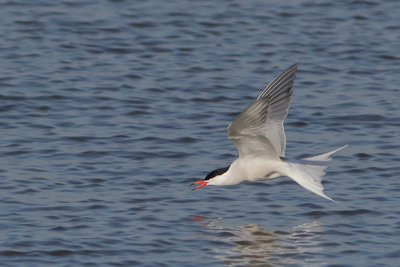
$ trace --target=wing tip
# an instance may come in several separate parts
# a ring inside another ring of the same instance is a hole
[[[292,87],[294,83],[295,77],[296,79],[296,74],[299,63],[300,62],[296,62],[280,73],[273,81],[269,83],[266,87],[261,93],[257,99],[268,96],[270,94],[274,94],[273,91],[279,91],[286,88],[290,90]]]
[[[295,62],[295,63],[291,65],[282,72],[282,73],[289,72],[291,70],[296,70],[297,72],[297,69],[300,63],[299,62]]]
[[[299,62],[295,62],[295,63],[288,67],[288,69],[294,68],[298,68],[298,67],[300,63]]]

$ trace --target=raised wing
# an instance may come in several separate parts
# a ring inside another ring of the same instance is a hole
[[[251,104],[238,115],[235,119],[228,127],[228,137],[234,142],[238,149],[240,157],[254,153],[258,154],[262,148],[264,153],[268,153],[272,156],[284,156],[286,144],[283,122],[288,113],[290,98],[298,64],[297,63],[291,66],[277,77],[265,88],[256,101]]]

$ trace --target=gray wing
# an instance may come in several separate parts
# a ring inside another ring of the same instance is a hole
[[[235,144],[239,151],[239,156],[244,156],[253,153],[259,154],[262,150],[264,154],[268,154],[271,156],[284,156],[286,144],[283,122],[288,113],[290,98],[298,64],[297,63],[291,66],[277,77],[265,88],[256,101],[251,104],[238,115],[235,119],[228,127],[228,136]]]

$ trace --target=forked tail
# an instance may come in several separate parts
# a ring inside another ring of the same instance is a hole
[[[295,181],[300,185],[306,189],[314,193],[332,201],[339,203],[326,195],[325,195],[323,191],[324,189],[321,183],[323,177],[325,173],[325,169],[327,168],[326,162],[331,160],[331,156],[336,152],[348,146],[347,145],[335,150],[315,156],[311,157],[305,158],[299,161],[288,161],[286,167],[287,171],[287,175]]]

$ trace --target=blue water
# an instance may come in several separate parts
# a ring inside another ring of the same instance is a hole
[[[10,0],[0,2],[0,264],[6,266],[200,266],[397,266],[400,260],[400,92],[400,1],[351,1],[160,1],[93,1]],[[226,128],[234,116],[254,100],[267,83],[287,67],[300,61],[290,111],[285,125],[287,133],[287,156],[294,158],[326,152],[348,143],[348,148],[338,153],[328,170],[324,184],[327,195],[343,203],[338,205],[305,190],[287,178],[227,187],[208,187],[192,192],[189,184],[217,168],[227,166],[237,155],[236,147],[226,138]]]

